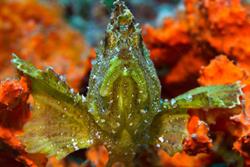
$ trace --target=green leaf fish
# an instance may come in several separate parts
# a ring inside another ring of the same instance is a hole
[[[240,84],[224,85],[201,87],[192,90],[171,100],[161,100],[161,86],[153,64],[150,58],[149,53],[143,42],[139,25],[135,22],[132,14],[122,1],[118,0],[114,2],[114,8],[112,13],[110,22],[107,27],[105,38],[101,43],[97,51],[97,57],[93,64],[93,68],[91,72],[87,97],[81,96],[68,86],[63,79],[49,68],[43,71],[38,69],[14,55],[12,61],[16,68],[29,77],[31,81],[32,90],[32,94],[34,101],[32,108],[32,117],[28,123],[24,126],[24,134],[19,137],[26,147],[26,150],[31,153],[42,153],[62,159],[70,153],[83,148],[87,148],[94,145],[103,144],[109,152],[109,158],[108,167],[117,162],[130,166],[134,166],[133,160],[138,149],[142,146],[155,146],[163,149],[170,155],[182,150],[182,141],[187,135],[186,125],[188,121],[187,109],[194,108],[231,108],[240,104],[241,88]]]

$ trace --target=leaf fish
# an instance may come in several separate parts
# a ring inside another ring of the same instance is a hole
[[[114,2],[114,8],[106,32],[105,37],[98,48],[96,60],[93,63],[93,68],[90,76],[88,93],[86,98],[80,95],[70,88],[64,80],[50,68],[43,71],[36,68],[31,64],[14,55],[12,61],[16,68],[29,77],[31,81],[32,93],[34,99],[32,119],[24,126],[24,134],[19,137],[26,147],[26,150],[31,153],[42,153],[62,159],[70,153],[83,148],[87,148],[94,145],[103,144],[109,152],[109,159],[108,166],[118,162],[127,166],[134,166],[133,160],[137,152],[141,146],[153,146],[161,148],[171,155],[182,150],[182,141],[187,135],[186,125],[189,117],[187,113],[187,109],[194,108],[231,108],[240,104],[241,88],[240,82],[230,85],[221,85],[196,88],[170,100],[165,99],[161,99],[161,86],[154,65],[150,59],[149,52],[144,44],[141,34],[140,26],[135,21],[134,17],[123,1],[118,0]]]

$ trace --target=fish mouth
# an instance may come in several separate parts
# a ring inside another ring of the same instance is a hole
[[[105,75],[103,79],[102,83],[100,87],[100,91],[99,92],[102,97],[107,97],[112,94],[112,91],[115,86],[118,86],[113,84],[118,80],[122,79],[123,78],[129,78],[133,80],[137,89],[138,93],[137,91],[139,101],[144,102],[148,99],[147,81],[146,80],[145,75],[142,69],[137,63],[133,63],[132,61],[127,61],[125,62],[119,59],[120,58],[115,58],[115,59],[111,61],[110,66]],[[126,89],[125,86],[124,89]]]

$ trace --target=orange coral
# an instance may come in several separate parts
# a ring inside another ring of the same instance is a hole
[[[159,153],[158,153],[161,159],[161,163],[166,167],[178,167],[182,166],[191,167],[208,166],[211,162],[211,160],[210,155],[206,154],[200,154],[196,156],[190,156],[184,153],[185,152],[175,154],[173,157],[170,157],[167,153],[162,150],[160,150]]]
[[[175,65],[164,78],[164,83],[167,84],[166,90],[168,94],[169,95],[176,96],[183,92],[185,92],[187,88],[186,87],[184,83],[189,83],[188,86],[189,88],[193,88],[198,86],[196,81],[198,76],[198,72],[201,67],[202,66],[206,64],[206,60],[199,56],[195,55],[193,51],[189,51],[189,52],[182,56],[179,60]]]
[[[167,87],[163,87],[163,93],[168,96],[172,97],[184,92],[187,90],[198,86],[197,82],[198,72],[201,66],[207,64],[210,58],[214,57],[215,53],[214,50],[207,50],[208,47],[206,43],[201,43],[194,42],[194,37],[190,35],[187,20],[182,16],[179,20],[175,21],[167,18],[161,28],[155,29],[148,25],[143,27],[143,36],[145,40],[147,47],[150,49],[151,57],[155,64],[157,69],[167,68],[165,76],[160,76],[163,83]]]
[[[43,155],[37,154],[32,155],[25,152],[24,147],[12,132],[9,131],[9,129],[1,128],[0,126],[0,139],[1,143],[0,152],[0,164],[3,165],[10,167],[20,167],[26,165],[24,166],[31,167],[41,167],[46,165],[47,160]]]
[[[222,55],[218,57],[217,57],[211,61],[211,62],[207,67],[202,69],[201,71],[201,75],[198,81],[201,85],[206,85],[223,84],[227,84],[232,83],[238,81],[244,80],[248,77],[247,76],[246,72],[231,62],[226,56]]]
[[[1,118],[0,122],[0,126],[4,128],[7,128],[14,131],[21,130],[23,125],[27,120],[29,117],[30,113],[29,109],[29,105],[27,104],[27,100],[29,95],[29,91],[26,80],[23,76],[20,81],[12,81],[8,80],[1,83],[0,86],[0,118]]]
[[[14,72],[13,68],[10,65],[10,58],[12,53],[16,53],[22,58],[30,60],[32,63],[41,68],[50,65],[54,66],[56,73],[65,74],[71,87],[78,89],[82,78],[84,74],[85,66],[84,61],[89,54],[90,48],[85,44],[81,35],[65,24],[61,16],[60,9],[55,7],[56,6],[50,7],[39,3],[35,0],[29,0],[21,1],[18,0],[14,1],[6,1],[0,2],[0,49],[1,53],[0,64],[1,80],[7,76],[13,76]]]
[[[247,7],[242,5],[241,0],[225,0],[227,1],[217,0],[213,1],[209,0],[203,0],[200,2],[196,0],[186,0],[185,3],[189,8],[187,8],[187,12],[189,16],[188,19],[191,24],[191,33],[195,33],[199,37],[199,41],[206,42],[220,53],[223,53],[231,57],[235,58],[239,65],[245,69],[249,72],[249,64],[250,48],[246,46],[248,46],[250,42],[250,19]]]
[[[107,149],[103,146],[95,146],[97,147],[93,147],[88,150],[87,155],[88,160],[92,161],[95,165],[97,167],[103,167],[107,164],[108,160],[108,154]]]
[[[21,131],[24,124],[28,119],[30,114],[29,108],[29,104],[27,102],[29,95],[29,91],[26,78],[21,77],[20,81],[12,80],[13,81],[8,80],[0,83],[0,143],[1,141],[0,148],[1,151],[0,156],[0,164],[4,164],[7,166],[19,166],[23,165],[31,167],[35,167],[46,163],[46,158],[41,155],[30,155],[25,152],[23,146],[20,142],[15,135]]]
[[[236,58],[239,63],[239,65],[249,70],[249,62],[248,58],[250,55],[250,48],[246,46],[248,46],[250,42],[250,16],[249,18],[247,7],[243,6],[240,0],[225,0],[227,1],[217,0],[213,1],[209,0],[204,0],[200,3],[196,0],[186,0],[185,4],[189,7],[188,11],[194,16],[190,19],[193,24],[192,28],[197,32],[198,30],[198,35],[201,41],[205,41],[219,52],[229,55]],[[194,10],[196,12],[190,12]]]
[[[246,86],[242,89],[245,94],[246,102],[246,112],[249,112],[245,114],[250,115],[249,109],[250,109],[250,100],[249,96],[250,90],[250,80],[249,76],[245,70],[237,65],[235,65],[229,60],[228,60],[226,56],[221,55],[213,60],[211,62],[208,66],[204,68],[200,71],[201,75],[199,79],[198,80],[200,84],[205,86],[210,85],[226,84],[233,83],[237,81],[241,81]]]
[[[247,135],[242,137],[240,137],[234,144],[234,149],[238,150],[243,157],[244,157],[246,162],[245,161],[246,166],[249,166],[250,164],[250,151],[249,153],[250,147],[250,134]]]
[[[143,36],[146,43],[151,52],[151,57],[154,62],[157,66],[171,65],[177,62],[178,58],[185,52],[189,50],[190,44],[190,39],[188,35],[188,28],[185,22],[179,21],[175,21],[171,19],[166,19],[163,24],[163,26],[158,29],[153,29],[151,26],[147,25],[144,26],[144,32]]]
[[[76,89],[80,88],[81,80],[84,75],[85,67],[84,62],[88,54],[89,49],[84,42],[80,34],[76,32],[64,23],[59,8],[51,7],[39,3],[35,0],[27,0],[23,1],[17,0],[12,1],[0,1],[0,49],[1,53],[0,60],[0,71],[1,75],[0,79],[4,79],[7,77],[12,77],[15,72],[10,63],[10,58],[12,53],[16,53],[20,56],[31,61],[41,68],[52,64],[56,71],[61,74],[65,74],[70,85]],[[23,125],[28,119],[30,114],[29,109],[29,105],[27,102],[29,96],[29,92],[26,79],[22,77],[20,81],[15,81],[7,80],[0,83],[0,126],[1,150],[0,163],[18,166],[24,164],[27,166],[39,166],[39,164],[45,165],[46,159],[42,156],[31,155],[26,153],[23,147],[15,136],[21,130]]]
[[[183,150],[190,155],[195,155],[199,153],[208,153],[210,150],[212,146],[212,144],[210,138],[209,139],[208,134],[209,130],[205,122],[204,122],[198,119],[200,118],[196,116],[192,116],[189,122],[188,126],[188,130],[190,135],[189,137],[185,139],[184,144],[183,143],[184,147]]]
[[[185,0],[185,11],[183,12],[174,20],[168,17],[160,28],[153,28],[149,26],[144,26],[144,38],[147,45],[151,51],[151,56],[157,66],[168,66],[163,80],[165,84],[166,89],[165,91],[168,96],[174,96],[194,87],[198,85],[196,81],[199,71],[199,65],[207,65],[211,59],[220,54],[226,54],[231,59],[237,61],[239,66],[245,69],[248,74],[250,70],[249,61],[250,50],[248,46],[250,43],[250,18],[248,12],[248,8],[242,5],[240,0],[200,0]],[[177,92],[173,93],[172,89],[177,90]]]
[[[220,56],[215,59],[211,61],[211,62],[208,66],[201,70],[201,76],[198,81],[203,85],[225,84],[232,83],[236,81],[240,81],[247,85],[242,89],[245,94],[245,101],[246,99],[245,105],[243,109],[245,111],[238,113],[240,112],[233,113],[230,118],[225,119],[226,113],[227,115],[231,112],[229,109],[223,116],[221,111],[216,110],[218,114],[214,113],[214,114],[211,118],[218,118],[213,122],[217,124],[217,127],[231,135],[237,139],[233,144],[233,148],[239,151],[242,156],[245,157],[245,164],[249,164],[250,158],[249,146],[250,142],[249,138],[250,132],[250,112],[249,108],[250,103],[249,78],[245,70],[229,61],[225,56]],[[205,118],[209,120],[209,117]],[[223,120],[222,115],[224,118]],[[223,122],[223,124],[220,123]]]

